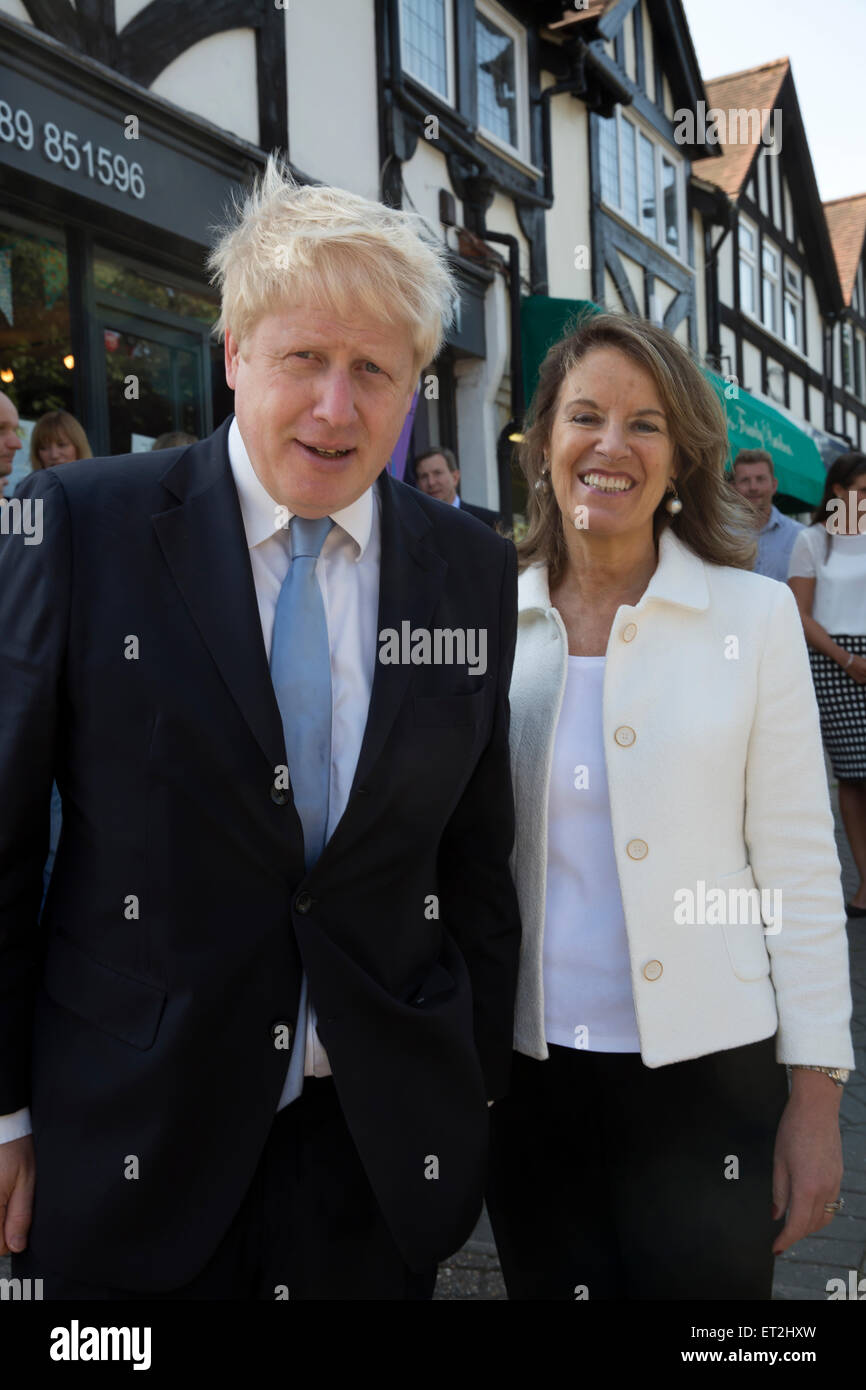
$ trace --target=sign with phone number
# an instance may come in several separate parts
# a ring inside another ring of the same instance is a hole
[[[121,83],[114,87],[110,75],[82,70],[29,42],[29,35],[17,36],[0,57],[0,183],[12,193],[18,192],[29,202],[46,200],[54,207],[67,197],[69,211],[99,227],[141,237],[141,229],[131,230],[125,218],[147,225],[162,237],[180,237],[195,245],[208,246],[214,224],[221,222],[234,188],[248,177],[246,162],[221,147],[220,136],[205,140],[199,131],[185,129],[182,111],[173,113],[143,89],[140,94]],[[47,185],[53,192],[47,195],[37,184]]]
[[[37,145],[42,156],[52,164],[63,164],[71,172],[81,172],[82,176],[92,180],[96,178],[104,187],[113,187],[120,193],[128,192],[133,199],[144,199],[146,191],[143,169],[139,161],[129,161],[123,153],[115,153],[103,145],[94,146],[92,139],[82,140],[77,132],[59,127],[54,121],[43,121],[38,131],[30,112],[23,108],[13,109],[6,100],[0,100],[0,142],[17,145],[22,151],[32,151]]]

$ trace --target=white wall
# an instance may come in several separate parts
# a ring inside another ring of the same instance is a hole
[[[743,380],[740,384],[748,391],[761,391],[761,359],[759,350],[751,344],[743,342]]]
[[[817,388],[810,385],[808,389],[809,399],[809,419],[811,423],[823,429],[824,427],[824,397],[822,392]]]
[[[485,324],[487,355],[485,359],[465,359],[455,364],[455,376],[458,452],[461,471],[461,493],[469,503],[495,508],[499,505],[496,445],[500,427],[500,408],[496,405],[503,377],[508,368],[509,324],[509,307],[505,278],[498,273],[485,295]]]
[[[0,10],[15,19],[25,23],[32,24],[30,17],[23,4],[18,0],[0,0]]]
[[[654,36],[646,0],[640,0],[642,16],[642,24],[644,40],[645,66],[647,93],[651,101],[656,101],[655,88]]]
[[[115,0],[115,6],[116,24],[118,32],[124,27],[142,10],[146,8],[150,0]]]
[[[793,373],[789,373],[789,408],[799,418],[805,420],[806,416],[805,400],[806,396],[804,379]]]
[[[807,358],[811,366],[819,372],[823,371],[823,321],[819,308],[817,295],[812,278],[807,273],[804,277],[804,297],[807,331],[807,339],[808,345]]]
[[[402,171],[404,186],[409,198],[404,198],[404,206],[407,211],[417,211],[438,234],[442,234],[439,211],[439,190],[443,189],[455,195],[457,225],[461,225],[463,218],[462,203],[454,193],[445,158],[434,142],[421,138],[411,159],[403,164]]]
[[[237,29],[213,35],[194,45],[179,56],[161,72],[151,86],[153,92],[241,138],[257,145],[259,137],[255,37],[253,29]]]
[[[727,359],[725,366],[726,370],[736,375],[737,369],[736,334],[727,326],[723,324],[720,328],[720,344],[722,356]]]
[[[291,3],[285,12],[289,109],[289,149],[292,162],[310,176],[377,200],[379,193],[377,93],[374,4],[355,0],[319,0],[315,3]]]
[[[549,294],[553,297],[587,299],[592,297],[592,268],[575,268],[575,247],[582,246],[591,254],[589,169],[589,118],[584,104],[564,95],[550,100],[552,164],[554,203],[545,213]],[[552,74],[544,73],[541,78],[545,87],[555,83]]]

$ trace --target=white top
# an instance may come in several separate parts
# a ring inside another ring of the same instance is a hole
[[[628,941],[614,848],[603,736],[603,692],[605,657],[569,657],[566,685],[555,737],[548,801],[548,847],[543,957],[546,1042],[604,1052],[640,1052],[640,1044],[634,1007]]]
[[[346,807],[366,724],[376,659],[380,556],[380,503],[377,490],[371,487],[350,506],[333,514],[334,526],[324,541],[315,572],[322,592],[330,646],[332,701],[332,757],[327,838],[331,836]],[[277,599],[290,563],[287,522],[292,514],[279,506],[264,488],[249,458],[235,418],[228,433],[229,460],[240,503],[266,652],[270,653]],[[315,1030],[315,1010],[309,1001],[304,1074],[319,1077],[332,1075],[327,1055]],[[31,1133],[29,1108],[0,1117],[0,1144]]]
[[[788,577],[807,577],[816,579],[812,616],[830,635],[866,635],[866,534],[848,535],[829,535],[822,524],[804,528],[796,538],[789,562]],[[827,543],[829,537],[830,553],[827,559]]]

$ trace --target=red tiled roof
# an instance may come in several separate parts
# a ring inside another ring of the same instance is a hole
[[[772,110],[783,81],[790,69],[789,58],[783,58],[775,61],[705,82],[708,105],[725,111],[747,109]],[[722,157],[706,157],[693,163],[693,173],[719,187],[730,197],[737,198],[746,180],[760,136],[753,128],[755,122],[746,122],[748,141],[724,146]]]
[[[866,238],[866,193],[834,200],[823,205],[843,293],[845,304],[850,305],[853,293],[857,269],[861,259]]]

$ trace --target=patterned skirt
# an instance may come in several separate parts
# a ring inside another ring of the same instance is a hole
[[[831,658],[810,648],[809,655],[820,719],[823,741],[837,779],[855,781],[866,780],[866,685],[858,684]],[[834,635],[832,639],[849,652],[866,658],[866,635]]]

